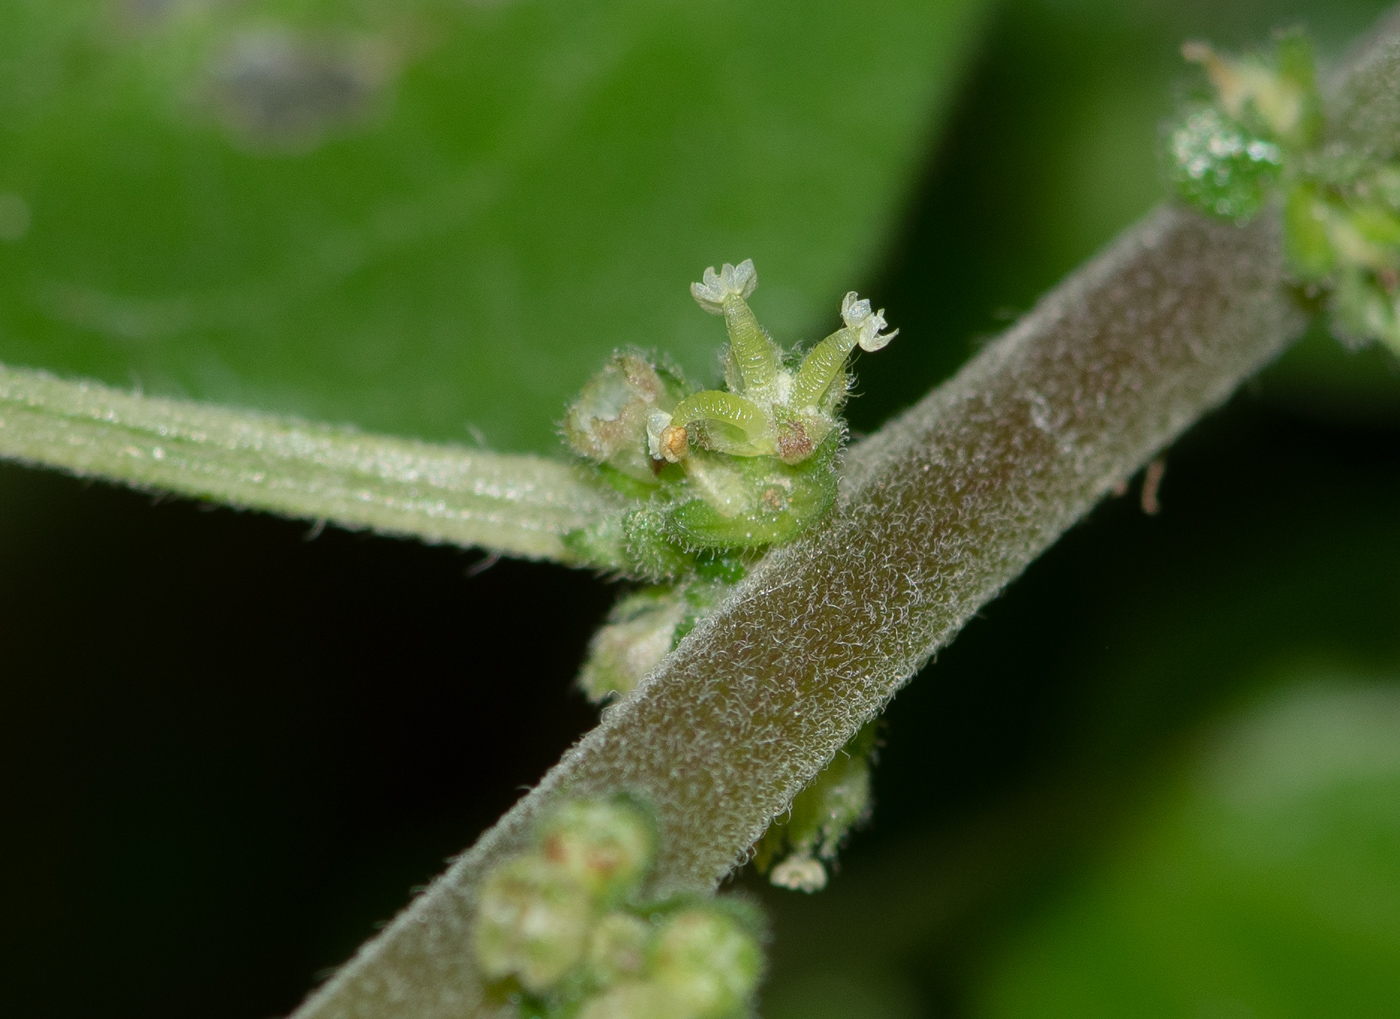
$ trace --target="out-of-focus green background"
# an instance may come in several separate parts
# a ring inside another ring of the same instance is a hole
[[[821,336],[848,287],[873,295],[902,337],[860,365],[854,427],[877,428],[1162,196],[1161,127],[1193,80],[1176,53],[1185,37],[1241,46],[1301,22],[1333,59],[1382,13],[1382,3],[1045,0],[813,3],[270,2],[202,0],[17,0],[0,11],[0,361],[425,437],[544,451],[566,396],[615,344],[661,345],[704,376],[721,330],[685,293],[704,265],[754,256],[763,280],[754,307],[783,340]],[[1130,495],[1103,505],[985,611],[888,712],[873,824],[854,838],[828,891],[808,899],[737,880],[771,907],[775,938],[764,1015],[783,1017],[1395,1016],[1400,1006],[1400,371],[1378,351],[1346,354],[1319,331],[1170,451],[1157,517]],[[612,591],[584,574],[397,542],[166,501],[7,466],[0,476],[0,1014],[261,1017],[283,1013],[538,777],[594,717],[568,683]]]

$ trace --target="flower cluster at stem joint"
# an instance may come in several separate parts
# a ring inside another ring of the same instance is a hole
[[[501,1003],[514,1003],[523,1017],[586,1019],[732,1019],[748,1015],[762,969],[761,924],[754,908],[733,899],[685,897],[652,903],[637,898],[656,854],[656,832],[647,814],[636,802],[620,798],[575,800],[561,807],[543,824],[533,847],[496,867],[484,880],[476,913],[475,950],[477,963]]]
[[[1182,197],[1208,213],[1244,222],[1273,202],[1282,210],[1285,246],[1292,272],[1308,290],[1326,294],[1335,335],[1356,346],[1377,339],[1400,354],[1400,162],[1351,146],[1329,123],[1317,84],[1311,46],[1299,32],[1281,34],[1271,53],[1232,57],[1218,53],[1203,43],[1188,43],[1182,50],[1186,59],[1203,65],[1215,91],[1214,102],[1191,109],[1170,138],[1174,180]]]
[[[620,351],[587,384],[568,410],[561,430],[572,451],[589,461],[601,479],[634,500],[632,508],[598,527],[568,536],[574,551],[594,565],[652,583],[622,598],[593,640],[579,678],[582,689],[595,703],[626,697],[699,622],[716,609],[753,560],[768,547],[793,539],[827,515],[836,496],[838,454],[846,431],[840,412],[851,387],[847,361],[854,350],[879,351],[897,334],[886,330],[884,315],[852,291],[840,303],[841,327],[800,357],[779,347],[758,323],[747,302],[758,284],[753,262],[708,269],[690,291],[703,310],[723,317],[729,337],[722,389],[700,390],[687,382],[677,367],[637,351]],[[785,822],[775,824],[755,848],[755,862],[780,886],[814,892],[826,884],[826,868],[849,829],[870,814],[869,771],[874,745],[873,726],[867,726],[794,802]]]
[[[753,262],[708,269],[690,291],[703,309],[724,318],[729,337],[721,390],[693,387],[676,367],[637,351],[621,351],[589,382],[567,412],[561,431],[571,450],[589,461],[604,481],[635,500],[632,508],[597,526],[569,534],[568,545],[584,562],[640,580],[675,581],[691,577],[711,562],[731,571],[765,547],[791,540],[827,514],[836,495],[836,458],[846,430],[839,413],[849,391],[848,357],[856,347],[874,352],[890,341],[882,314],[850,292],[841,303],[842,326],[800,358],[780,348],[759,324],[747,302],[758,284]]]

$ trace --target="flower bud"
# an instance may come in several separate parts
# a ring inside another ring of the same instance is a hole
[[[576,1019],[695,1019],[695,1013],[682,1010],[678,1003],[673,1001],[665,988],[651,981],[628,981],[611,987],[586,1001]]]
[[[659,406],[663,411],[674,407],[683,385],[677,377],[665,378],[646,358],[635,352],[621,352],[589,380],[568,410],[562,426],[564,437],[574,452],[599,464],[606,464],[634,480],[654,485],[656,480],[648,450],[647,420]]]
[[[587,948],[586,959],[590,978],[596,985],[607,986],[641,974],[646,965],[652,938],[652,929],[646,921],[630,913],[611,912],[601,918],[594,929]]]
[[[634,890],[646,875],[654,858],[656,847],[656,835],[653,826],[637,807],[621,799],[586,799],[572,802],[561,808],[546,824],[542,832],[542,852],[547,859],[561,867],[594,897],[603,900],[617,899]]]
[[[667,919],[658,933],[652,963],[652,979],[666,989],[675,1010],[668,1014],[698,1019],[720,1019],[738,1009],[755,990],[762,970],[762,956],[759,940],[734,913],[715,905],[683,909]]]
[[[580,671],[579,684],[589,699],[595,702],[630,693],[672,648],[676,631],[688,609],[683,590],[668,585],[645,589],[622,599],[610,613],[608,623],[601,628],[590,643],[588,657]]]
[[[814,859],[805,853],[794,853],[771,870],[770,880],[773,885],[796,891],[811,893],[822,890],[826,886],[828,878],[825,868],[821,861]]]
[[[476,958],[483,974],[494,980],[515,976],[526,990],[541,994],[561,980],[582,958],[595,908],[588,890],[567,868],[533,853],[515,858],[497,867],[484,881],[480,895],[475,932]]]

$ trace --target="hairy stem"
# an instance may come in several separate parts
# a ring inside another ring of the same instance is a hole
[[[94,383],[59,380],[45,373],[0,367],[0,458],[14,460],[291,516],[493,550],[519,557],[574,562],[562,539],[566,532],[595,523],[618,503],[571,465],[532,456],[506,455],[365,434],[352,430],[197,403],[137,396]]]
[[[1032,314],[904,416],[850,452],[840,505],[829,527],[766,558],[718,613],[705,622],[490,832],[302,1008],[298,1019],[365,1017],[432,1019],[487,1013],[468,949],[476,884],[486,869],[523,846],[540,812],[560,798],[627,788],[646,796],[657,809],[664,836],[652,890],[711,889],[833,755],[971,616],[1110,490],[1275,356],[1306,323],[1284,286],[1277,231],[1266,221],[1242,229],[1164,208],[1051,294]]]

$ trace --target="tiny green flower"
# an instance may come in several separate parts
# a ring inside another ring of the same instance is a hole
[[[668,1014],[696,1019],[722,1019],[740,1007],[753,994],[762,972],[762,950],[757,936],[731,911],[712,904],[683,910],[668,917],[657,935],[651,969],[652,979],[666,990],[674,1011]]]
[[[515,976],[524,988],[536,994],[546,992],[566,976],[581,960],[596,911],[590,893],[567,868],[532,853],[508,861],[489,874],[481,888],[475,931],[475,955],[483,973],[493,981]]]
[[[563,868],[593,896],[602,901],[615,901],[635,891],[651,866],[656,850],[656,834],[653,826],[635,805],[623,799],[585,799],[571,802],[553,815],[542,828],[542,853],[546,859]]]
[[[643,971],[648,961],[654,936],[653,927],[644,919],[631,913],[614,911],[602,917],[592,930],[586,953],[589,982],[602,987],[638,977]]]
[[[852,829],[868,818],[872,807],[871,768],[877,741],[878,722],[872,721],[864,726],[810,785],[793,800],[786,817],[773,823],[755,848],[755,863],[760,871],[767,870],[772,884],[794,890],[813,892],[822,889],[828,880],[824,863],[834,860],[842,843]],[[770,864],[781,856],[777,866]]]
[[[885,316],[852,291],[841,301],[842,328],[818,344],[795,366],[760,325],[748,303],[759,281],[752,260],[707,269],[690,291],[702,309],[724,318],[730,342],[725,358],[725,388],[692,390],[677,371],[658,368],[638,352],[621,353],[587,384],[566,415],[563,432],[573,451],[593,462],[605,481],[640,502],[618,518],[567,536],[567,544],[583,561],[639,579],[685,581],[694,569],[697,555],[712,550],[754,551],[791,540],[826,515],[836,496],[836,460],[845,431],[839,412],[848,392],[847,359],[856,348],[877,352],[897,334],[886,330]],[[620,650],[606,652],[616,661]]]
[[[1296,278],[1312,290],[1326,292],[1334,335],[1350,344],[1379,340],[1400,354],[1400,166],[1337,140],[1323,146],[1327,131],[1310,48],[1305,38],[1295,32],[1280,37],[1271,56],[1229,57],[1202,43],[1188,43],[1182,50],[1186,59],[1203,65],[1216,91],[1216,104],[1192,111],[1172,135],[1171,152],[1178,191],[1187,201],[1212,214],[1243,221],[1258,213],[1279,191],[1285,250]]]

